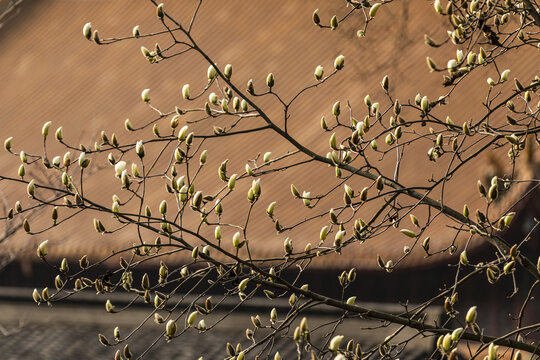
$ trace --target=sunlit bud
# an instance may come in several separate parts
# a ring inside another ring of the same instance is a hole
[[[114,213],[118,213],[119,211],[119,203],[115,201],[112,205],[111,210]]]
[[[320,18],[318,13],[318,9],[316,9],[313,13],[312,18],[313,22],[317,25],[321,24],[320,23]]]
[[[41,258],[45,258],[48,252],[47,251],[47,246],[48,240],[46,240],[41,243],[40,244],[37,249],[37,255]]]
[[[53,122],[49,121],[45,123],[42,128],[42,135],[43,137],[47,137],[50,129],[50,127],[52,123]]]
[[[266,83],[269,88],[272,88],[274,85],[274,75],[271,73],[269,73],[266,79]]]
[[[435,0],[433,5],[435,10],[438,14],[443,14],[444,11],[443,10],[442,6],[440,2],[440,0]]]
[[[508,78],[510,71],[511,70],[508,69],[504,70],[501,74],[500,81],[503,82],[507,81],[508,79]]]
[[[115,174],[118,178],[119,177],[121,176],[123,171],[126,170],[127,164],[125,161],[119,161],[119,162],[115,164]]]
[[[132,35],[136,38],[138,38],[140,35],[140,27],[141,26],[137,25],[132,29]]]
[[[311,202],[310,195],[311,197],[310,192],[308,192],[304,191],[302,196],[303,200],[303,204],[307,207],[310,207]]]
[[[497,184],[493,184],[495,185],[491,185],[488,192],[488,198],[492,201],[496,200],[498,196],[498,188]]]
[[[482,197],[486,196],[487,193],[485,188],[481,181],[479,179],[477,182],[477,187],[479,192]]]
[[[430,237],[426,237],[422,243],[422,247],[426,252],[426,254],[429,250],[430,246]]]
[[[115,308],[114,306],[109,299],[106,301],[105,308],[106,306],[106,311],[110,313],[114,313],[114,308]]]
[[[490,343],[489,347],[488,348],[488,359],[491,360],[496,360],[498,356],[497,357],[498,346],[495,346],[494,343]]]
[[[188,126],[186,125],[180,129],[178,136],[178,141],[181,142],[185,141],[187,136]]]
[[[163,3],[160,3],[156,8],[156,16],[161,20],[163,20],[164,16]]]
[[[198,247],[194,247],[192,251],[191,257],[195,260],[198,258],[199,253],[199,249]]]
[[[246,100],[244,99],[242,99],[240,103],[240,107],[243,112],[247,112],[248,110],[248,104]]]
[[[444,353],[448,353],[450,350],[452,345],[451,334],[447,334],[449,333],[445,334],[441,343],[441,349],[442,349]]]
[[[293,246],[292,241],[290,238],[286,238],[284,241],[284,249],[286,253],[287,254],[291,254],[293,250]]]
[[[150,98],[149,93],[150,89],[144,89],[141,93],[141,98],[143,101],[144,102],[149,102],[150,100]]]
[[[300,194],[298,190],[294,185],[295,184],[291,184],[291,191],[292,195],[296,198],[299,198],[300,196]]]
[[[223,73],[226,79],[230,79],[232,75],[233,68],[231,64],[227,64],[224,69],[224,71]]]
[[[254,194],[256,198],[260,198],[259,197],[261,193],[261,190],[260,179],[257,179],[252,181],[252,185],[251,189],[253,189]]]
[[[229,112],[228,101],[227,99],[222,99],[221,102],[221,107],[223,111],[223,112],[227,113]]]
[[[332,30],[336,30],[339,24],[339,22],[337,18],[338,17],[334,15],[331,19],[330,24],[330,26]]]
[[[470,213],[469,210],[468,206],[465,204],[463,208],[463,215],[467,218],[468,218]]]
[[[165,215],[167,212],[167,204],[166,200],[164,200],[160,203],[159,210],[162,215]]]
[[[188,326],[192,326],[195,322],[197,315],[197,311],[193,311],[188,317],[187,322]]]
[[[83,28],[83,33],[84,37],[88,40],[91,40],[92,32],[92,24],[89,22],[85,24]]]
[[[173,337],[175,334],[177,330],[177,326],[175,321],[173,320],[169,320],[166,325],[166,335],[169,337]]]
[[[18,170],[18,175],[22,178],[24,178],[25,174],[26,174],[25,169],[25,168],[24,164],[21,164]],[[58,162],[59,164],[59,161]]]
[[[35,187],[34,180],[32,180],[28,183],[27,188],[27,193],[30,198],[33,198],[35,194]]]
[[[207,77],[209,81],[213,80],[216,77],[217,73],[216,69],[214,65],[210,65],[207,71]]]
[[[267,210],[266,210],[268,215],[271,217],[273,217],[274,213],[274,209],[275,209],[276,202],[275,201],[273,202],[268,206]]]
[[[495,85],[495,81],[490,77],[488,77],[486,81],[487,81],[488,85],[493,86]]]
[[[476,61],[477,57],[476,53],[470,52],[467,57],[467,64],[470,66],[474,65]]]
[[[401,229],[400,232],[405,235],[409,237],[414,238],[417,236],[416,233],[410,230],[406,229]]]
[[[201,191],[197,191],[194,195],[192,199],[192,204],[195,208],[199,209],[202,203],[203,198],[202,194],[203,195]]]
[[[391,135],[391,133],[387,135],[385,139],[386,144],[390,146],[394,144],[395,138],[392,133]]]
[[[364,101],[365,105],[369,108],[371,108],[372,104],[371,98],[369,94],[365,96]]]
[[[373,5],[372,5],[370,9],[369,14],[370,19],[373,19],[376,15],[378,11],[378,10],[382,4],[383,3],[377,3]]]
[[[182,88],[182,94],[183,98],[187,100],[188,99],[190,98],[190,93],[189,84],[185,84]]]
[[[419,224],[418,218],[415,215],[411,214],[410,213],[410,217],[411,221],[415,226],[420,227]]]
[[[245,166],[245,170],[247,174],[247,175],[252,176],[254,175],[254,173],[250,166],[248,165],[250,164],[246,164]]]
[[[333,352],[337,352],[339,349],[340,345],[344,338],[344,336],[342,335],[337,335],[332,338],[328,347],[329,350]]]
[[[334,64],[334,68],[337,70],[341,70],[344,66],[344,59],[345,59],[343,55],[340,55],[335,59]]]
[[[234,190],[236,181],[238,175],[237,174],[233,174],[229,179],[228,183],[228,187],[230,191]]]
[[[450,59],[447,64],[447,68],[450,73],[452,73],[457,69],[458,65],[457,61],[454,59]]]
[[[34,289],[33,292],[32,296],[34,301],[38,304],[40,304],[42,301],[41,295],[39,293],[37,289]]]
[[[271,153],[272,152],[266,152],[263,156],[263,161],[266,163],[270,161]]]
[[[506,106],[509,110],[513,111],[515,110],[515,106],[513,102],[513,101],[510,100],[506,102]]]
[[[486,60],[487,59],[487,55],[485,51],[481,46],[480,48],[478,58],[478,62],[479,64],[483,64]]]
[[[324,72],[323,68],[320,64],[319,66],[317,66],[315,70],[314,75],[316,79],[317,80],[321,80],[323,76]]]
[[[340,115],[340,103],[338,100],[333,106],[333,107],[332,111],[334,116],[336,116],[336,117]]]
[[[434,71],[436,70],[436,66],[432,58],[430,57],[426,57],[426,61],[429,69],[431,70],[429,71]]]
[[[4,149],[9,152],[11,152],[12,147],[13,137],[8,137],[4,142]]]
[[[145,150],[144,148],[143,141],[137,141],[136,144],[136,151],[137,155],[141,158],[143,158],[145,154]]]
[[[462,50],[458,49],[456,52],[456,57],[457,63],[461,63],[464,59],[464,55]]]
[[[468,258],[466,252],[467,251],[463,251],[460,255],[460,262],[461,264],[466,266],[469,263]]]
[[[332,149],[337,150],[338,150],[337,144],[336,135],[337,134],[333,133],[330,138],[329,141],[329,145]]]
[[[423,112],[426,113],[427,113],[429,106],[429,102],[427,96],[423,96],[425,97],[422,97],[420,105]]]
[[[399,126],[395,129],[394,133],[394,137],[397,139],[401,138],[402,134],[402,128],[403,127]]]
[[[474,306],[470,308],[467,313],[466,316],[465,321],[466,319],[467,324],[471,325],[471,324],[475,323],[477,316],[477,308],[478,307]]]
[[[135,163],[132,163],[131,166],[132,175],[135,177],[140,177],[140,173],[138,167]]]

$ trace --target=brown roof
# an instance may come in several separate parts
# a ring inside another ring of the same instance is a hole
[[[161,30],[152,5],[146,2],[134,7],[130,1],[71,2],[52,0],[44,2],[24,2],[19,16],[11,19],[0,31],[0,81],[3,87],[0,105],[2,135],[14,137],[14,150],[37,154],[41,151],[40,130],[43,123],[53,120],[53,129],[63,125],[66,142],[76,147],[81,143],[90,149],[102,130],[118,134],[121,145],[152,137],[150,127],[135,133],[126,133],[123,124],[128,117],[136,128],[157,117],[140,99],[141,89],[151,88],[152,104],[165,111],[194,106],[181,98],[181,86],[189,82],[193,95],[205,86],[208,65],[193,53],[151,65],[140,53],[140,45],[153,49],[155,40],[141,39],[99,47],[83,38],[81,32],[84,23],[91,21],[102,37],[130,35],[132,26],[139,24],[143,33]],[[323,155],[327,152],[330,133],[323,132],[319,125],[321,114],[330,119],[333,102],[351,103],[356,118],[361,119],[366,115],[363,99],[367,93],[384,108],[389,104],[380,87],[382,76],[388,74],[393,97],[405,102],[418,94],[430,94],[434,99],[449,90],[441,87],[441,74],[428,72],[425,62],[426,55],[432,56],[438,64],[446,64],[450,48],[431,49],[423,44],[423,34],[428,33],[437,40],[442,40],[446,33],[428,2],[401,2],[382,8],[376,21],[370,24],[368,38],[357,38],[358,19],[343,23],[336,32],[315,28],[310,19],[315,6],[312,2],[296,1],[277,6],[272,2],[261,1],[248,4],[235,0],[224,5],[220,2],[205,3],[195,24],[194,37],[222,69],[227,62],[234,65],[233,80],[242,91],[250,78],[254,79],[255,90],[264,88],[265,75],[273,71],[276,80],[275,93],[288,100],[302,87],[314,83],[313,70],[319,64],[330,70],[336,55],[345,54],[345,69],[325,85],[304,95],[291,109],[289,130],[294,138]],[[308,164],[262,177],[262,195],[254,210],[248,232],[252,253],[257,257],[283,255],[283,239],[291,236],[296,250],[303,249],[306,243],[317,244],[320,227],[328,224],[328,208],[342,206],[343,179],[336,179],[332,167]],[[92,219],[99,216],[108,230],[119,226],[112,218],[89,211],[50,231],[31,237],[20,231],[3,242],[7,250],[35,258],[34,246],[49,238],[50,256],[78,258],[85,253],[94,261],[115,249],[136,243],[136,227],[103,236],[93,230]],[[243,172],[246,161],[268,151],[277,157],[295,149],[269,130],[256,135],[248,134],[205,141],[209,161],[195,186],[206,194],[213,194],[223,186],[216,174],[218,163],[229,158],[229,174]],[[383,234],[346,248],[343,254],[317,259],[315,266],[374,268],[377,254],[395,261],[402,255],[404,245],[415,246],[405,266],[419,265],[424,256],[423,250],[393,228],[388,228]],[[472,212],[486,205],[476,191],[476,180],[491,175],[510,175],[504,148],[471,160],[444,187],[444,203],[460,210],[466,202]],[[496,76],[491,69],[471,75],[451,98],[449,104],[433,110],[433,114],[443,119],[448,115],[458,124],[484,114],[481,102],[485,95],[487,76]],[[427,140],[408,147],[401,164],[399,180],[404,186],[423,186],[444,173],[451,156],[445,156],[435,163],[429,161],[426,154],[433,141]],[[109,205],[115,192],[123,201],[127,198],[109,165],[98,170],[97,163],[106,163],[106,154],[94,154],[92,170],[84,191],[91,200]],[[245,197],[252,179],[238,181],[237,190],[223,202],[225,223],[241,223],[249,208]],[[530,72],[538,70],[538,52],[533,49],[519,58],[500,58],[499,69],[511,67],[513,76],[530,82]],[[432,251],[443,249],[452,242],[455,233],[445,226],[450,222],[440,214],[425,234],[432,237]],[[313,209],[306,209],[300,200],[293,201],[289,188],[291,183],[313,195],[325,193],[332,185],[339,188]],[[265,214],[266,205],[277,200],[276,217],[286,227],[310,217],[321,215],[308,226],[277,235],[273,224]],[[166,199],[171,207],[175,197],[164,192],[165,180],[157,178],[149,182],[147,202],[155,214],[161,200]],[[367,151],[370,162],[392,179],[395,166],[395,152],[385,156]],[[9,208],[19,199],[26,209],[31,203],[25,193],[25,184],[1,187]],[[275,123],[282,124],[282,110],[275,98],[257,98]],[[17,157],[1,152],[0,173],[15,176],[20,163]],[[184,24],[188,21],[194,4],[170,3],[166,8]],[[330,1],[319,1],[320,13],[323,20],[346,10]],[[51,223],[48,209],[44,215],[33,214],[30,221],[34,232]],[[205,121],[190,125],[196,134],[212,134],[212,123]],[[368,219],[381,203],[372,200],[359,211],[360,218]],[[372,182],[360,177],[345,181],[357,192]],[[51,139],[47,148],[49,158],[66,151]],[[525,185],[517,184],[503,202],[507,202],[523,193]],[[242,122],[238,129],[265,125],[259,118]],[[26,179],[44,179],[43,172],[30,169]],[[428,217],[426,209],[413,210],[423,224]],[[233,229],[224,229],[224,242],[229,249]],[[168,127],[168,118],[156,122],[164,134]],[[182,117],[185,122],[196,120],[199,115],[191,113]],[[158,147],[147,144],[147,154],[156,154]],[[472,144],[468,138],[469,155],[482,144]],[[429,195],[436,200],[441,198],[440,187]],[[405,120],[413,120],[414,114],[404,109]],[[74,211],[62,207],[60,219]],[[399,228],[413,228],[407,218]],[[230,120],[217,119],[216,125],[230,124]],[[412,200],[400,199],[401,205],[414,204]],[[516,170],[525,177],[526,164]],[[339,140],[346,136],[346,131],[337,131]],[[504,121],[502,111],[493,122]],[[136,160],[132,151],[125,159]],[[161,38],[160,45],[166,47],[167,39]],[[294,159],[308,159],[303,155],[294,155]],[[503,92],[510,93],[512,85],[508,85]],[[150,243],[156,235],[146,234]],[[17,216],[13,223],[20,223],[22,216]],[[331,247],[333,233],[326,242]],[[213,227],[203,231],[211,235]],[[195,102],[200,108],[204,100]],[[53,181],[59,182],[59,172]]]

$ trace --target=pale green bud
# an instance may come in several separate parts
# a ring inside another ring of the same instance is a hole
[[[178,141],[181,142],[185,141],[187,136],[188,127],[189,126],[185,125],[180,130],[178,134]]]
[[[400,232],[405,235],[409,237],[414,238],[417,236],[416,233],[410,230],[406,229],[401,229]]]
[[[188,99],[190,98],[190,93],[189,84],[185,84],[182,89],[182,94],[183,98],[187,100]]]
[[[274,215],[274,211],[276,203],[275,201],[273,202],[268,206],[267,210],[267,214],[271,217]]]
[[[150,98],[149,93],[150,89],[144,89],[141,94],[141,99],[142,97],[143,102],[149,102],[150,100]]]
[[[378,10],[382,4],[383,3],[377,3],[373,5],[372,5],[370,9],[369,14],[370,19],[373,19],[376,15],[378,11]]]
[[[224,113],[228,113],[229,111],[228,103],[227,99],[222,99],[221,102],[221,106],[222,110]]]
[[[171,319],[171,320],[168,321],[166,325],[166,336],[170,338],[174,336],[177,330],[177,326],[175,321]]]
[[[28,184],[27,187],[27,193],[30,198],[33,198],[35,194],[35,186],[33,178]]]
[[[338,22],[337,16],[334,15],[331,19],[330,24],[330,26],[332,30],[336,30],[339,25],[339,20]]]
[[[6,151],[11,152],[12,147],[13,137],[10,137],[6,139],[4,143],[4,148]]]
[[[216,77],[217,73],[216,69],[214,65],[210,65],[207,72],[207,77],[209,81],[213,80]]]
[[[164,16],[164,13],[163,8],[164,4],[162,3],[160,3],[156,8],[156,16],[161,20],[163,20]]]
[[[444,13],[443,8],[441,4],[440,0],[435,0],[433,5],[435,10],[438,14],[442,14]]]
[[[328,347],[329,350],[333,352],[337,352],[339,349],[340,345],[344,338],[344,336],[342,335],[337,335],[332,338]]]
[[[263,161],[266,163],[270,161],[271,153],[272,152],[266,152],[263,156]]]
[[[340,115],[340,103],[338,100],[333,106],[333,107],[332,111],[334,116],[336,116],[336,117]]]
[[[48,253],[47,250],[47,246],[48,240],[44,240],[46,241],[41,242],[39,246],[38,245],[37,254],[40,258],[45,258]]]
[[[127,167],[127,163],[124,161],[119,161],[119,162],[115,164],[115,175],[118,177],[120,177],[122,173],[126,168]]]
[[[140,27],[141,26],[137,25],[132,29],[132,33],[135,38],[141,37],[140,36]]]
[[[83,35],[87,40],[91,40],[92,34],[92,24],[89,22],[83,26]]]
[[[345,59],[343,55],[340,55],[335,59],[334,64],[334,68],[337,70],[341,70],[344,66],[344,61]]]
[[[477,308],[476,306],[472,306],[468,311],[466,315],[466,321],[469,325],[475,323],[477,316]]]
[[[49,121],[45,123],[42,128],[42,135],[43,137],[47,137],[50,129],[50,127],[52,123],[53,122]]]
[[[266,83],[269,88],[272,88],[274,85],[274,75],[271,73],[269,73],[266,79]]]
[[[336,133],[333,133],[330,138],[329,141],[329,143],[330,147],[334,150],[338,150],[336,137]]]
[[[508,79],[508,78],[510,71],[511,70],[508,69],[504,70],[501,74],[500,81],[503,82],[507,81]]]
[[[238,286],[238,290],[241,292],[243,292],[246,288],[249,281],[249,278],[246,278],[242,280]]]
[[[231,64],[227,64],[224,69],[223,75],[224,73],[225,78],[230,79],[232,75],[232,71],[233,69]]]
[[[237,174],[233,174],[229,179],[228,183],[228,187],[230,191],[234,190],[236,181],[238,175]]]
[[[192,326],[194,323],[196,319],[197,315],[197,311],[193,311],[188,317],[187,321],[188,327]]]
[[[56,130],[55,135],[55,137],[57,141],[61,142],[63,139],[63,129],[64,128],[60,127]]]
[[[315,78],[320,81],[322,79],[324,72],[323,67],[320,65],[316,67],[314,74]]]
[[[495,81],[490,77],[488,77],[486,81],[487,81],[487,82],[490,86],[494,86],[495,85]]]

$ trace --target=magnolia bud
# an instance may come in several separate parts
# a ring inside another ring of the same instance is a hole
[[[156,16],[161,20],[163,20],[164,16],[163,5],[164,7],[163,3],[160,3],[156,8]]]
[[[47,251],[47,246],[48,240],[46,240],[39,244],[37,251],[37,255],[41,258],[45,258],[48,252]]]
[[[470,325],[474,323],[475,323],[477,316],[477,308],[476,306],[472,306],[468,311],[466,315],[466,322]]]
[[[12,146],[13,137],[10,137],[6,139],[4,143],[4,149],[9,152],[11,152]]]
[[[150,100],[150,98],[149,93],[150,89],[144,89],[141,93],[141,97],[144,103],[145,102],[149,102]]]
[[[312,18],[313,22],[317,25],[321,24],[320,23],[320,18],[318,13],[318,9],[316,9],[313,13]]]
[[[210,65],[207,71],[207,77],[209,81],[213,80],[216,77],[217,73],[216,69],[214,65]]]
[[[136,141],[136,151],[137,155],[141,158],[143,158],[145,154],[145,151],[142,139],[141,141]]]
[[[322,79],[324,72],[323,67],[320,65],[316,67],[314,74],[315,78],[320,81]]]
[[[339,24],[339,22],[337,18],[338,17],[334,15],[331,19],[330,24],[330,26],[332,30],[336,30]]]
[[[271,153],[272,152],[266,152],[263,156],[263,161],[266,163],[270,161]]]
[[[223,73],[226,79],[230,79],[232,75],[232,71],[233,69],[231,64],[227,64],[224,69],[224,71]]]
[[[501,74],[500,81],[503,82],[507,81],[508,79],[508,78],[510,71],[511,70],[508,69],[504,70]]]
[[[85,24],[83,28],[83,33],[84,37],[88,40],[91,40],[92,32],[92,24],[89,22]]]
[[[340,55],[335,59],[334,64],[334,68],[337,70],[341,70],[344,66],[344,61],[345,59],[343,55]]]
[[[182,89],[182,94],[184,99],[186,99],[186,100],[190,98],[190,95],[189,84],[185,84]]]
[[[266,79],[266,83],[269,88],[272,88],[274,85],[274,75],[271,73],[269,73]]]
[[[172,319],[168,321],[166,325],[166,333],[167,337],[172,338],[175,334],[177,330],[177,326],[174,320],[172,320]]]
[[[376,15],[378,11],[378,10],[382,4],[383,3],[377,3],[373,5],[372,5],[370,9],[369,14],[370,19],[373,19]]]
[[[132,33],[135,38],[138,38],[140,35],[140,27],[141,26],[137,25],[133,28]]]

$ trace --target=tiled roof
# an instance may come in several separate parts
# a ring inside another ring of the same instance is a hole
[[[140,25],[142,33],[161,30],[149,1],[134,5],[129,1],[83,1],[50,0],[22,3],[21,13],[0,30],[0,80],[2,87],[0,106],[0,124],[4,137],[14,136],[14,150],[23,149],[29,153],[40,153],[40,125],[53,120],[53,128],[63,125],[66,142],[91,148],[102,130],[117,133],[121,144],[152,136],[150,128],[138,133],[126,133],[122,125],[127,117],[137,127],[156,116],[140,100],[141,89],[150,88],[153,104],[167,111],[192,105],[181,99],[180,88],[190,82],[192,94],[198,92],[205,85],[207,65],[193,54],[152,65],[139,53],[141,44],[153,49],[154,40],[143,39],[99,47],[83,38],[81,32],[84,23],[91,21],[102,37],[130,35],[133,25]],[[228,63],[234,64],[233,80],[241,90],[252,77],[256,89],[262,89],[267,73],[273,72],[276,80],[275,91],[288,100],[302,87],[313,83],[313,70],[320,64],[330,70],[336,55],[346,55],[345,70],[320,89],[309,92],[291,108],[290,133],[301,142],[323,155],[327,152],[329,133],[322,132],[319,125],[321,114],[330,117],[334,101],[350,102],[356,118],[362,119],[365,111],[363,99],[366,94],[383,105],[386,101],[379,84],[384,74],[389,74],[392,93],[404,102],[419,93],[436,97],[443,94],[440,73],[429,74],[424,58],[428,54],[443,65],[451,55],[449,48],[433,49],[422,44],[424,32],[441,41],[446,33],[428,2],[399,2],[381,9],[366,38],[356,38],[358,18],[345,22],[334,32],[315,28],[310,20],[314,7],[319,7],[322,19],[328,19],[336,12],[343,13],[345,9],[330,1],[309,2],[295,1],[280,5],[264,1],[247,3],[237,0],[224,4],[216,1],[204,3],[195,26],[194,37],[221,68]],[[328,223],[325,214],[313,226],[277,236],[265,213],[266,205],[277,200],[276,216],[284,226],[289,226],[307,217],[321,214],[331,206],[341,206],[342,188],[332,169],[324,165],[308,164],[262,178],[262,197],[255,206],[249,231],[250,247],[255,257],[283,255],[283,240],[288,236],[294,239],[296,251],[309,242],[316,245],[320,228]],[[2,243],[7,251],[35,259],[35,246],[45,239],[50,239],[50,257],[79,257],[85,253],[94,261],[118,248],[136,243],[136,228],[102,236],[93,231],[92,218],[98,216],[109,230],[116,226],[112,219],[89,212],[39,236],[29,236],[20,231]],[[228,157],[230,173],[243,172],[245,161],[269,150],[277,157],[295,149],[267,130],[262,136],[241,135],[231,142],[229,137],[205,143],[210,159],[196,187],[208,194],[221,187],[216,175],[217,165]],[[500,166],[499,175],[509,175],[505,152],[501,149],[474,159],[462,168],[445,187],[445,203],[458,209],[467,203],[472,212],[486,204],[477,194],[476,181]],[[413,246],[412,242],[392,228],[379,236],[348,248],[343,254],[317,259],[312,266],[375,268],[377,253],[385,259],[399,259],[405,245]],[[471,76],[450,99],[449,105],[435,109],[433,113],[442,118],[448,114],[457,124],[478,117],[489,70]],[[432,140],[426,142],[409,146],[402,161],[399,180],[404,186],[427,185],[430,178],[439,176],[445,171],[449,159],[444,157],[434,164],[425,156]],[[88,179],[84,193],[93,200],[110,204],[113,193],[125,198],[110,166],[106,166]],[[223,204],[225,209],[224,222],[240,222],[249,209],[245,196],[252,180],[238,181],[237,190]],[[511,67],[513,76],[529,81],[531,72],[538,71],[538,52],[534,49],[518,58],[501,58],[499,68]],[[332,199],[311,210],[305,209],[300,201],[291,201],[290,183],[313,194],[321,194],[334,185],[340,188]],[[431,236],[433,251],[447,247],[455,234],[445,226],[446,220],[440,215],[425,234]],[[165,194],[163,181],[158,179],[151,184],[147,202],[155,212],[164,198],[173,203],[173,195]],[[25,208],[30,204],[23,185],[1,188],[9,207],[19,199]],[[166,9],[185,24],[189,19],[195,3],[169,3]],[[369,160],[392,178],[396,159],[389,153],[381,162],[378,154],[368,153]],[[278,124],[282,124],[282,110],[274,99],[260,98],[262,107]],[[19,160],[2,152],[0,173],[16,175]],[[404,266],[417,266],[424,261],[424,251],[417,244]],[[49,212],[30,218],[33,231],[50,224]],[[381,203],[369,201],[359,215],[367,219]],[[357,192],[372,182],[360,178],[346,182]],[[203,122],[191,126],[196,133],[211,134],[211,124]],[[517,184],[503,202],[519,198],[525,187]],[[50,158],[65,151],[55,143],[47,147]],[[414,211],[421,222],[426,220],[427,211]],[[225,230],[224,241],[229,246],[233,231]],[[167,129],[169,118],[158,122],[160,129]],[[43,180],[43,173],[32,172],[28,176]],[[516,171],[524,175],[528,165],[521,165]],[[438,200],[441,195],[438,189],[429,195]],[[61,208],[61,218],[71,211]],[[262,121],[253,119],[253,124],[262,125]],[[160,42],[163,48],[167,42],[164,37]],[[192,114],[181,119],[194,120]],[[155,149],[148,145],[147,154]],[[413,117],[405,111],[404,118]]]

